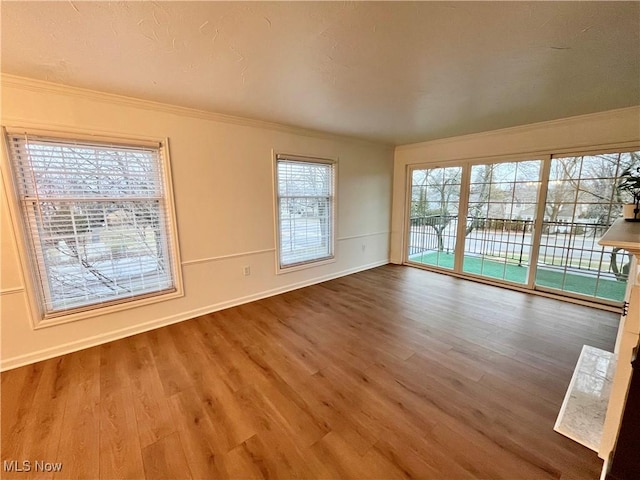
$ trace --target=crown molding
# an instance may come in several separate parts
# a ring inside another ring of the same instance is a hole
[[[225,114],[204,110],[176,105],[94,90],[9,74],[3,73],[0,76],[0,83],[2,87],[11,87],[31,91],[70,96],[111,104],[128,107],[138,108],[204,120],[270,130],[316,138],[334,140],[345,140],[364,144],[382,146],[393,148],[392,144],[328,132],[244,117]]]
[[[599,112],[585,114],[557,119],[516,126],[464,135],[449,137],[427,141],[395,146],[396,151],[402,151],[446,144],[471,141],[497,135],[512,135],[530,132],[533,130],[561,126],[565,126],[576,123],[580,124],[586,121],[593,120],[602,120],[608,118],[621,116],[628,113],[637,117],[640,126],[640,105],[633,106]]]

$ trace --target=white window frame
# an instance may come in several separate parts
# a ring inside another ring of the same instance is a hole
[[[182,270],[171,173],[168,138],[143,138],[117,134],[113,137],[111,133],[106,135],[102,132],[47,130],[22,124],[2,126],[3,143],[1,165],[2,181],[6,192],[14,192],[7,195],[11,220],[16,237],[23,283],[27,295],[32,329],[38,329],[104,315],[164,301],[184,296]],[[165,229],[169,237],[168,246],[173,283],[173,287],[169,290],[136,295],[132,297],[88,305],[45,316],[44,310],[41,284],[37,277],[38,268],[34,256],[30,236],[26,231],[29,223],[24,217],[21,197],[14,180],[12,161],[8,145],[9,139],[12,135],[25,135],[29,135],[69,141],[77,141],[98,144],[112,144],[130,147],[158,148],[163,170],[162,174],[166,225]]]
[[[456,256],[459,263],[452,269],[444,269],[437,266],[425,265],[410,261],[408,256],[411,207],[411,181],[414,170],[442,168],[458,166],[462,167],[463,187],[460,198],[460,217],[466,219],[468,203],[468,191],[472,166],[479,164],[514,162],[530,160],[538,160],[542,161],[534,232],[540,232],[542,227],[549,181],[549,170],[553,158],[563,157],[597,155],[607,153],[620,153],[638,151],[640,146],[636,141],[620,143],[606,144],[600,146],[577,148],[559,148],[535,152],[530,154],[522,153],[462,159],[453,159],[441,162],[426,163],[422,162],[411,163],[405,166],[403,218],[402,263],[418,268],[440,272],[453,276],[475,280],[483,283],[502,286],[515,290],[541,295],[549,294],[570,303],[583,304],[600,308],[619,307],[619,302],[602,298],[583,295],[578,293],[562,291],[535,285],[535,281],[540,245],[540,234],[536,233],[530,257],[536,259],[530,263],[530,271],[527,283],[522,285],[516,284],[495,278],[489,278],[464,272],[462,268],[462,258],[464,254],[465,238],[461,236],[461,240],[456,243]],[[461,228],[465,222],[460,222]]]
[[[274,197],[274,223],[276,250],[275,255],[276,273],[281,274],[300,270],[336,262],[336,245],[337,231],[336,233],[337,199],[338,159],[336,159],[319,156],[303,155],[273,152],[273,175]],[[329,212],[330,216],[329,225],[330,231],[329,246],[330,254],[316,259],[307,260],[302,262],[285,265],[282,264],[281,253],[280,206],[281,196],[279,191],[278,172],[278,163],[280,160],[294,162],[330,165],[332,173],[331,180],[331,186],[330,205]]]

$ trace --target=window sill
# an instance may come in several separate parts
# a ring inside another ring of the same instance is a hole
[[[35,320],[33,329],[37,330],[92,318],[111,314],[144,306],[166,301],[184,296],[184,292],[180,287],[177,290],[162,294],[151,294],[138,299],[133,299],[129,301],[121,302],[106,306],[94,308],[90,308],[86,310],[61,315],[54,317]]]
[[[328,264],[335,263],[336,259],[335,254],[333,257],[320,260],[316,261],[312,261],[288,267],[280,267],[278,264],[276,267],[276,274],[279,275],[294,272]]]

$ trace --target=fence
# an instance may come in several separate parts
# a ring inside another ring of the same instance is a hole
[[[624,252],[610,249],[604,249],[596,243],[607,229],[607,225],[591,222],[545,221],[543,222],[540,240],[540,249],[537,261],[539,265],[576,271],[608,273],[620,280],[624,280],[623,266],[629,261]],[[513,219],[482,217],[473,217],[468,219],[465,234],[465,255],[491,257],[520,265],[528,264],[533,238],[534,221],[529,219]],[[409,256],[432,251],[442,251],[451,254],[455,249],[458,219],[457,215],[435,215],[410,218],[409,245]]]

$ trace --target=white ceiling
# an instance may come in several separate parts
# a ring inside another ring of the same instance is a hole
[[[2,71],[8,73],[216,112],[254,118],[396,144],[402,144],[483,131],[640,104],[640,2],[148,2],[2,2]]]

